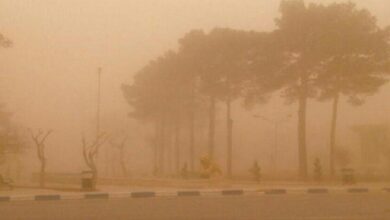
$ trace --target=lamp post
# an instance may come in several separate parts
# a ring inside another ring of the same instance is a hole
[[[97,71],[97,78],[98,76],[97,83],[97,94],[96,113],[96,141],[98,141],[101,131],[100,124],[101,106],[101,81],[102,69],[100,66]],[[107,150],[105,153],[106,171],[106,173],[108,168],[107,165],[107,159],[108,161],[107,154]],[[99,151],[97,151],[96,158],[97,156],[96,161],[100,160],[99,159]]]
[[[101,76],[102,70],[99,66],[98,71],[98,79],[97,96],[97,101],[96,118],[97,122],[96,127],[96,138],[98,138],[100,134],[100,112],[101,94]]]
[[[273,146],[273,151],[271,155],[271,159],[272,165],[274,172],[276,172],[276,159],[278,152],[278,130],[281,124],[288,121],[291,117],[291,113],[286,116],[278,119],[271,119],[261,115],[255,114],[257,115],[252,115],[256,118],[259,118],[273,125],[274,129],[274,135]]]

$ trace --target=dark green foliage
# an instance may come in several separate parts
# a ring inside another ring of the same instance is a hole
[[[184,96],[183,91],[188,84],[184,83],[185,79],[181,78],[182,74],[178,74],[177,63],[177,55],[173,52],[168,52],[163,56],[151,62],[139,72],[135,76],[134,82],[131,86],[123,84],[122,89],[126,99],[131,106],[133,106],[133,110],[130,116],[139,119],[146,120],[150,120],[158,118],[163,114],[171,112],[176,109],[181,96]]]
[[[318,98],[318,100],[333,100],[333,110],[331,134],[331,158],[333,158],[335,139],[338,104],[340,95],[346,95],[352,104],[361,104],[365,96],[373,94],[387,81],[384,77],[389,71],[386,67],[389,60],[389,30],[380,28],[376,23],[376,19],[366,10],[359,9],[352,3],[334,3],[327,6],[314,3],[306,5],[300,0],[287,0],[281,2],[281,16],[277,21],[278,28],[275,33],[286,55],[286,65],[280,70],[284,73],[281,78],[284,85],[284,95],[288,102],[298,101],[299,108],[298,115],[299,121],[298,134],[300,170],[301,177],[306,177],[306,108],[308,98]],[[331,171],[333,175],[333,159],[331,159]]]
[[[307,163],[306,126],[307,103],[309,99],[314,98],[320,101],[333,100],[330,142],[331,173],[333,173],[333,162],[338,105],[341,96],[347,97],[350,103],[361,104],[366,96],[376,93],[381,86],[387,82],[386,76],[390,71],[390,28],[383,29],[377,25],[375,17],[366,10],[359,9],[352,3],[335,3],[327,5],[315,3],[305,4],[303,0],[283,0],[280,5],[280,17],[276,19],[277,30],[269,32],[242,31],[224,28],[217,28],[207,33],[201,30],[193,30],[179,40],[179,48],[176,53],[171,51],[152,61],[137,73],[132,84],[121,86],[127,102],[131,105],[131,116],[140,120],[153,122],[156,126],[156,150],[162,159],[167,140],[172,136],[171,131],[184,127],[188,129],[189,137],[190,158],[189,169],[193,172],[195,160],[194,150],[196,135],[196,122],[206,118],[209,122],[209,158],[214,159],[214,133],[218,103],[223,102],[226,107],[227,153],[227,174],[231,176],[232,164],[233,120],[232,116],[232,102],[242,97],[247,106],[265,102],[273,92],[281,91],[287,103],[298,103],[298,134],[297,132],[300,178],[306,179],[308,171]],[[208,118],[205,113],[207,109]]]
[[[322,37],[320,43],[328,45],[328,47],[325,51],[328,57],[318,65],[315,85],[319,91],[318,100],[322,101],[327,100],[333,100],[330,136],[330,170],[332,177],[335,173],[335,155],[337,119],[339,108],[340,96],[346,96],[349,103],[356,105],[360,105],[364,103],[364,98],[377,92],[381,86],[387,82],[385,75],[390,72],[385,66],[389,59],[390,55],[389,45],[390,33],[387,29],[382,29],[376,24],[376,20],[368,11],[357,9],[353,3],[341,3],[337,4],[333,4],[322,10],[323,14],[325,27],[328,27]]]
[[[359,104],[362,100],[361,95],[370,95],[376,92],[380,86],[387,82],[383,75],[389,72],[383,65],[389,60],[390,53],[388,42],[390,39],[390,33],[387,29],[382,29],[376,24],[376,20],[368,11],[357,9],[355,5],[351,3],[331,4],[324,14],[326,21],[326,26],[329,26],[325,39],[321,41],[328,46],[327,53],[330,56],[319,65],[316,84],[321,91],[319,99],[324,100],[333,98],[335,93],[340,93],[347,96],[352,104]],[[332,31],[329,27],[333,27]]]
[[[283,50],[275,32],[269,33],[258,33],[252,32],[250,41],[252,45],[247,52],[248,62],[245,68],[247,78],[243,86],[242,93],[245,103],[244,103],[246,107],[251,107],[257,104],[264,104],[268,99],[272,92],[279,90],[284,84],[284,75],[282,69],[284,68],[287,57]]]

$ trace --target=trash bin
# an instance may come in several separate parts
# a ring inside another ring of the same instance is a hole
[[[343,184],[355,184],[356,182],[355,178],[355,174],[354,169],[346,168],[345,168],[341,170],[342,176],[342,180]]]
[[[91,171],[82,171],[81,176],[82,177],[81,180],[81,184],[82,190],[92,190],[94,189],[93,172]]]

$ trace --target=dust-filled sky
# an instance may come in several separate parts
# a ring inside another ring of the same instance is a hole
[[[14,42],[13,49],[0,49],[0,100],[7,103],[8,109],[14,112],[14,119],[25,127],[36,128],[54,128],[57,140],[68,140],[55,145],[76,144],[82,131],[90,128],[95,116],[97,71],[98,66],[103,67],[102,84],[102,120],[112,119],[120,121],[124,119],[128,110],[120,90],[120,83],[130,82],[134,73],[151,59],[169,49],[175,49],[178,38],[191,29],[210,29],[217,26],[261,31],[272,30],[274,26],[274,18],[278,16],[279,0],[0,0],[0,31]],[[366,7],[376,16],[381,25],[390,25],[390,0],[356,0],[359,6]],[[324,0],[321,2],[334,2],[334,0]]]

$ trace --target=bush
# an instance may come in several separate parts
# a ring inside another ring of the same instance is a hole
[[[207,156],[205,156],[200,159],[200,163],[202,168],[200,175],[201,178],[209,178],[218,176],[222,175],[222,173],[220,167]]]
[[[253,178],[256,182],[260,182],[261,180],[261,167],[259,165],[257,160],[256,160],[253,165],[249,171],[252,174]]]

